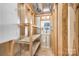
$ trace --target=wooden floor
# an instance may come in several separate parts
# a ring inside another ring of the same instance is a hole
[[[49,48],[40,48],[37,52],[35,56],[54,56],[54,54],[53,54],[51,49]],[[21,54],[19,53],[15,56],[29,56],[28,53],[29,52],[23,51],[22,50]]]
[[[54,56],[54,54],[53,54],[51,49],[49,48],[40,48],[38,52],[37,51],[36,56]]]
[[[30,56],[28,51],[26,51],[22,50],[22,51],[17,53],[15,56]]]

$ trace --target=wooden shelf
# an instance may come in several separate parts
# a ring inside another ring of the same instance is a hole
[[[21,3],[21,4],[18,4],[17,8],[18,7],[18,14],[20,19],[19,20],[20,20],[20,24],[16,24],[19,28],[20,29],[20,34],[19,35],[21,36],[19,38],[16,38],[17,40],[15,40],[13,42],[11,42],[11,44],[10,44],[11,46],[10,45],[11,53],[10,54],[14,54],[14,55],[16,54],[19,53],[19,48],[21,48],[19,44],[23,44],[24,45],[23,48],[26,47],[27,44],[29,47],[27,52],[25,52],[27,55],[31,55],[32,54],[34,55],[36,52],[40,44],[40,39],[39,39],[41,34],[36,34],[38,29],[39,30],[40,28],[39,26],[36,25],[36,15],[35,12],[33,10],[32,4],[30,3],[29,5],[28,3]],[[26,20],[28,21],[28,23],[25,23],[25,18],[27,17],[27,19]],[[27,31],[28,37],[25,36],[26,35],[25,31]],[[7,52],[9,50],[7,45]],[[6,41],[0,42],[1,45],[2,43]],[[21,50],[24,50],[22,49],[20,50],[21,53]],[[13,51],[13,48],[15,51]],[[23,13],[25,12],[26,14]],[[15,43],[13,43],[15,41]],[[37,42],[38,40],[39,42]],[[33,48],[32,50],[31,48]],[[20,12],[22,12],[20,13]],[[28,27],[26,28],[26,27]],[[33,34],[35,34],[33,35]],[[15,44],[17,44],[15,45]],[[10,42],[9,42],[10,43]],[[8,44],[7,44],[8,45]],[[23,51],[22,52],[23,52]]]
[[[36,34],[32,36],[32,41],[34,42],[39,36],[40,38],[40,34]]]
[[[23,39],[16,41],[19,43],[30,44],[30,37],[24,37]],[[32,42],[34,42],[39,36],[40,38],[40,34],[34,34],[36,35],[32,35]]]
[[[32,27],[39,28],[41,27],[35,26],[37,25],[32,25]]]
[[[17,43],[20,43],[29,44],[30,38],[31,37],[24,37],[23,39],[19,40],[17,40]]]
[[[33,50],[32,55],[36,55],[35,54],[37,50],[40,45],[40,42],[36,42],[33,46]]]
[[[26,23],[24,24],[18,24],[19,27],[23,27],[31,25],[29,24],[31,23]]]
[[[37,29],[37,26],[36,25],[32,25],[32,27],[36,27]]]
[[[32,48],[33,48],[32,52],[33,50],[32,55],[32,56],[35,55],[36,52],[40,45],[40,42],[36,42],[33,46]],[[28,51],[24,52],[26,54],[24,55],[30,56],[30,52]]]
[[[35,25],[33,25],[29,23],[24,23],[26,24],[18,24],[19,27],[23,27],[31,25],[32,27],[37,28],[41,28]]]

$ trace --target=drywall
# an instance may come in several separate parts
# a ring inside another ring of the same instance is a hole
[[[73,46],[74,34],[74,21],[76,18],[75,17],[75,13],[73,8],[69,5],[68,6],[68,51],[69,55],[72,55],[73,50]]]
[[[15,3],[1,3],[0,6],[0,34],[1,32],[0,37],[0,43],[2,43],[10,40],[19,38],[19,32],[20,30],[17,24],[19,24],[20,23],[19,18],[17,12],[17,4]]]
[[[17,4],[15,3],[1,3],[0,6],[0,10],[1,8],[0,12],[1,18],[2,16],[1,23],[2,24],[6,25],[7,24],[15,24],[19,23],[19,19],[18,21],[19,17],[16,16],[18,16],[17,9]]]
[[[1,13],[2,8],[0,4],[0,26],[2,22],[2,11]]]
[[[16,25],[11,25],[13,24],[9,25],[5,25],[7,26],[3,25],[0,27],[1,29],[2,27],[1,32],[0,43],[5,42],[10,40],[19,38],[19,31],[20,31],[18,26]]]

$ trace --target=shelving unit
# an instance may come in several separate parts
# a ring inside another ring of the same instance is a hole
[[[39,30],[40,28],[36,26],[35,21],[35,14],[32,9],[31,6],[31,4],[22,4],[22,7],[24,5],[26,7],[22,8],[25,10],[23,11],[24,10],[18,11],[22,13],[21,14],[24,14],[22,12],[26,11],[27,10],[26,14],[27,12],[29,13],[24,15],[29,18],[27,19],[28,21],[28,23],[24,23],[23,19],[24,21],[25,17],[23,18],[24,17],[20,16],[20,21],[23,21],[23,22],[22,22],[18,25],[20,28],[24,27],[28,27],[28,31],[29,33],[28,34],[30,35],[26,36],[24,34],[23,38],[20,39],[16,41],[18,44],[28,45],[30,46],[26,48],[30,48],[28,49],[30,50],[26,51],[27,56],[30,55],[30,56],[33,55],[31,56],[35,55],[35,54],[38,49],[40,45],[40,38],[41,34],[40,33],[36,33],[36,31],[34,31],[38,28]],[[22,48],[21,50],[23,50]],[[19,5],[19,7],[20,7],[20,6]],[[30,15],[30,16],[29,17],[29,15]],[[22,18],[21,19],[21,17],[22,17]],[[32,17],[32,18],[31,19],[31,17]],[[22,36],[22,35],[21,34],[21,36]],[[21,49],[21,46],[20,47]],[[19,14],[20,14],[20,13],[19,13]]]
[[[40,29],[38,26],[30,24],[31,23],[28,23],[24,24],[18,24],[19,27],[24,27],[26,26],[29,27],[27,26],[32,25],[32,27],[39,28]]]
[[[24,38],[18,41],[18,43],[21,43],[30,44],[30,39],[29,41],[30,37],[24,37]],[[32,42],[34,42],[36,40],[38,40],[36,39],[40,37],[40,34],[34,34],[36,35],[32,35]]]

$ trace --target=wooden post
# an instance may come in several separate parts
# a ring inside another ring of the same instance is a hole
[[[53,26],[51,33],[51,47],[54,54],[56,57],[58,54],[58,4],[54,4],[53,13],[51,17],[52,28]]]
[[[54,35],[53,28],[54,30],[53,25],[54,27],[53,17],[54,17],[52,12],[50,21],[51,23],[51,27],[52,25],[51,30],[51,37],[50,35],[51,39],[50,42],[50,46],[52,50],[52,53],[54,53]]]
[[[66,55],[64,56],[68,55],[68,4],[64,3],[63,5],[62,3],[62,55]]]
[[[16,41],[12,40],[9,42],[10,48],[10,55],[13,56],[14,54],[14,46],[15,42]]]
[[[34,25],[36,25],[36,18],[34,14]],[[33,34],[36,34],[37,28],[34,28],[33,32],[35,33]]]
[[[25,8],[24,10],[25,7],[23,3],[22,4],[18,4],[18,12],[20,19],[20,25],[24,25],[25,19]],[[24,26],[20,26],[20,38],[24,36],[25,36],[25,27]]]
[[[42,32],[41,22],[42,20],[42,16],[40,16],[40,32]]]
[[[59,56],[62,55],[62,3],[58,3],[58,54]]]
[[[78,10],[78,17],[77,15],[78,19],[77,17],[77,24],[78,22],[77,27],[77,33],[78,45],[78,56],[79,54],[79,7]],[[78,6],[79,6],[79,5],[78,4]]]
[[[58,11],[57,13],[58,9],[57,10],[58,6],[57,8],[58,4],[55,4],[55,17],[54,24],[55,28],[54,26],[55,32],[55,47],[54,54],[57,55],[58,55]]]
[[[30,23],[29,27],[29,31],[30,43],[29,48],[30,56],[32,56],[32,29],[31,18],[30,19],[31,15],[29,16],[28,14],[29,19],[28,17],[28,22]]]
[[[74,37],[73,49],[75,49],[73,50],[73,54],[72,55],[79,55],[79,5],[76,4],[76,10],[75,11],[76,11],[76,20],[75,20],[74,24],[76,24],[74,25],[74,32],[75,32],[74,34],[76,35]],[[77,8],[78,7],[78,8]],[[75,51],[74,51],[75,50]]]

